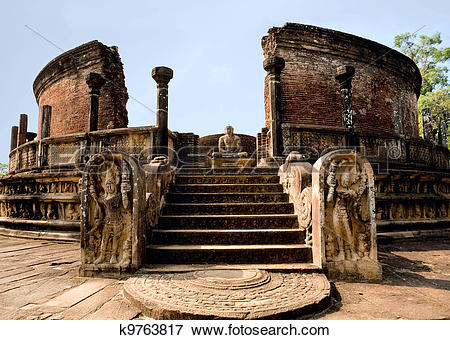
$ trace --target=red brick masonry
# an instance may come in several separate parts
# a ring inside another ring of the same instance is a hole
[[[93,71],[99,73],[107,79],[107,83],[102,87],[99,102],[99,116],[98,129],[102,130],[108,127],[115,128],[127,127],[128,121],[126,106],[128,98],[122,64],[116,47],[109,47],[97,41],[92,41],[66,52],[49,62],[38,75],[33,85],[34,92],[39,108],[39,122],[41,122],[43,105],[52,105],[52,114],[50,130],[50,136],[58,136],[87,131],[89,107],[89,91],[86,81],[86,75]]]
[[[275,55],[284,58],[286,63],[285,69],[281,73],[283,123],[305,124],[340,127],[342,123],[341,113],[342,109],[339,85],[335,79],[337,67],[344,65],[355,66],[356,72],[353,81],[353,98],[354,122],[356,129],[364,133],[383,133],[404,135],[408,137],[418,137],[417,106],[417,97],[420,91],[421,79],[420,73],[414,62],[402,54],[385,46],[369,40],[348,34],[313,26],[288,23],[282,27],[272,27],[262,41],[265,58]],[[266,118],[266,128],[269,121],[266,77],[265,96]]]

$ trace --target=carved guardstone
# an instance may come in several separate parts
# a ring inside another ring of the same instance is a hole
[[[145,213],[146,206],[145,195],[145,185],[143,172],[131,157],[120,154],[111,154],[106,152],[92,157],[88,163],[82,179],[81,204],[82,217],[81,226],[81,260],[80,275],[87,276],[105,276],[117,274],[134,272],[141,267],[145,259],[145,237],[146,219],[142,218]]]
[[[313,241],[313,260],[316,265],[326,268],[330,279],[361,280],[381,280],[381,268],[377,260],[377,247],[376,240],[374,175],[370,163],[358,154],[347,150],[338,150],[329,153],[317,160],[313,167],[312,184],[312,219]]]

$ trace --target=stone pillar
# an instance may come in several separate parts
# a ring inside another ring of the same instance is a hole
[[[435,143],[434,142],[434,137],[433,130],[432,117],[431,110],[430,108],[426,108],[422,110],[422,117],[423,129],[424,139],[427,141]]]
[[[51,117],[52,107],[48,105],[43,105],[42,110],[42,117],[40,129],[40,134],[39,139],[42,139],[50,136],[50,129]]]
[[[19,146],[25,143],[26,143],[27,132],[28,116],[27,114],[20,114],[19,124],[18,133],[18,142],[17,146]]]
[[[172,79],[173,75],[173,70],[167,67],[161,66],[153,68],[152,73],[152,78],[156,81],[157,85],[157,121],[156,123],[158,128],[157,133],[156,141],[157,153],[162,154],[168,156],[168,82]]]
[[[283,151],[283,147],[281,123],[281,90],[280,75],[285,66],[285,61],[282,57],[273,56],[264,60],[263,64],[264,70],[266,70],[268,74],[268,96],[269,102],[270,124],[271,142],[270,140],[271,157],[282,157]]]
[[[337,68],[337,74],[335,78],[339,83],[342,99],[342,115],[343,125],[347,128],[347,132],[345,140],[345,147],[355,146],[359,146],[359,140],[355,132],[353,121],[352,102],[352,80],[355,74],[355,68],[352,66],[341,66]]]
[[[440,136],[439,140],[439,144],[447,148],[448,148],[447,131],[447,122],[445,119],[441,119],[439,125],[439,136]]]
[[[90,97],[90,106],[88,124],[88,132],[97,131],[98,127],[98,116],[99,102],[100,88],[104,85],[106,81],[100,74],[91,72],[86,78],[86,82],[89,88],[90,92],[89,91]]]
[[[12,126],[11,131],[11,138],[10,151],[11,151],[17,147],[18,137],[18,126]]]

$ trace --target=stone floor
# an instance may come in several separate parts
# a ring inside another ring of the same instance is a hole
[[[79,256],[79,244],[12,238],[0,236],[0,319],[143,319],[140,311],[132,306],[124,297],[122,291],[124,281],[111,279],[83,278],[78,276]],[[335,289],[332,308],[314,317],[320,319],[450,319],[450,239],[441,239],[418,241],[396,241],[388,245],[379,245],[379,255],[383,268],[384,280],[379,283],[362,283],[334,282]]]

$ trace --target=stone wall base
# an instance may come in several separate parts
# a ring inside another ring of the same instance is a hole
[[[225,158],[215,158],[211,159],[211,166],[213,169],[217,168],[232,167],[249,168],[253,166],[254,160],[253,158],[229,158],[223,157]]]
[[[329,262],[326,264],[328,271],[328,275],[327,275],[330,280],[363,281],[378,281],[382,279],[382,270],[380,265],[372,260],[368,258],[355,261],[349,261]]]

